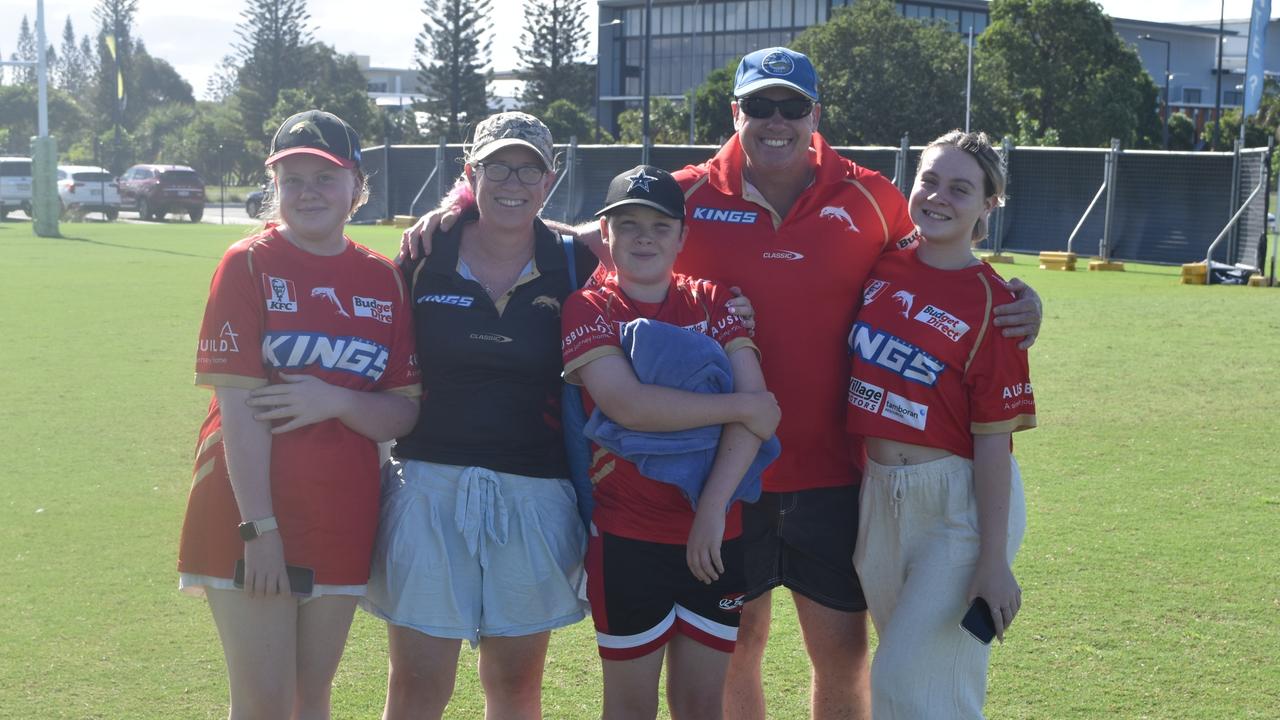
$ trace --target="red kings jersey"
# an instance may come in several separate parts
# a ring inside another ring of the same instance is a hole
[[[957,270],[941,270],[924,264],[914,248],[884,256],[876,265],[864,289],[862,306],[847,338],[852,367],[848,390],[848,431],[853,434],[945,449],[962,457],[973,458],[973,435],[1011,432],[1036,427],[1035,405],[1025,351],[1017,349],[1018,338],[1005,338],[992,323],[992,308],[1015,299],[997,273],[984,263]]]
[[[837,155],[816,132],[811,139],[815,177],[784,216],[778,216],[761,194],[744,180],[745,155],[735,134],[709,163],[674,173],[686,193],[686,223],[690,233],[676,263],[677,272],[710,279],[725,287],[738,286],[751,299],[757,314],[756,341],[763,355],[762,368],[768,389],[775,394],[783,412],[778,432],[783,455],[764,472],[763,489],[773,493],[856,484],[862,446],[844,431],[848,361],[844,340],[858,307],[866,277],[880,256],[912,242],[914,230],[904,197],[886,178]]]
[[[577,291],[566,299],[562,316],[563,339],[562,344],[566,381],[581,385],[577,370],[604,355],[623,355],[620,336],[622,326],[634,319],[647,318],[677,325],[712,337],[730,354],[744,347],[756,348],[737,317],[728,313],[726,303],[733,295],[709,282],[676,276],[662,303],[645,303],[632,300],[618,286],[616,276],[608,275],[602,285]],[[594,452],[589,473],[595,488],[593,522],[602,531],[628,538],[671,544],[686,544],[695,514],[687,498],[675,486],[643,476],[634,464],[594,445]],[[725,520],[725,540],[741,533],[740,503],[733,504]],[[584,409],[589,415],[595,407],[589,393],[583,388]]]
[[[337,386],[360,391],[393,391],[416,399],[421,394],[412,333],[411,311],[399,272],[386,258],[352,242],[337,256],[318,256],[294,246],[273,228],[232,245],[215,271],[200,333],[196,363],[196,384],[211,387],[253,388],[282,382],[281,373],[310,375]],[[365,584],[380,502],[376,443],[332,418],[271,438],[270,478],[274,512],[282,535],[287,563],[315,568],[317,584]],[[180,548],[180,571],[228,578],[244,549],[235,527],[241,520],[227,473],[222,437],[221,412],[215,395],[199,434],[193,482]]]

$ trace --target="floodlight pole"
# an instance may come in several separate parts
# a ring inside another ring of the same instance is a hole
[[[1225,0],[1220,3],[1220,21],[1217,45],[1216,81],[1215,98],[1215,115],[1214,128],[1212,136],[1211,150],[1217,151],[1219,132],[1222,120],[1221,87],[1224,29]]]
[[[641,163],[647,165],[650,160],[650,116],[651,94],[651,40],[652,18],[652,0],[646,0],[645,7],[643,80],[642,114],[642,142]]]
[[[971,100],[973,69],[974,39],[974,29],[972,23],[969,27],[968,48],[968,54],[965,102],[965,133],[970,132]]]
[[[1156,38],[1149,34],[1138,35],[1138,40],[1145,40],[1164,44],[1166,48],[1166,56],[1164,86],[1163,117],[1163,150],[1169,150],[1169,119],[1170,65],[1170,61],[1171,41],[1163,40]]]

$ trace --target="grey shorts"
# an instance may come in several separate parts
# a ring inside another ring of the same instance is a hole
[[[434,637],[464,639],[476,644],[482,636],[526,636],[571,624],[586,616],[586,604],[580,595],[587,536],[577,513],[574,491],[568,480],[527,477],[480,468],[394,460],[384,466],[383,495],[379,529],[367,592],[361,606],[392,624],[410,628]]]

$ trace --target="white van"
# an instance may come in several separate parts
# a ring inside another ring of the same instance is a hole
[[[21,209],[28,217],[32,217],[32,194],[31,159],[24,157],[0,157],[0,220],[4,219],[8,213],[16,209]]]
[[[61,213],[64,219],[72,219],[93,211],[102,212],[108,221],[115,221],[119,214],[121,200],[116,179],[108,170],[99,167],[89,166],[60,165],[57,169],[57,186],[61,208]]]

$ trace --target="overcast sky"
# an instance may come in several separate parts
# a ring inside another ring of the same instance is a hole
[[[234,0],[203,4],[166,0],[139,0],[134,34],[144,40],[150,54],[168,60],[191,85],[197,97],[202,97],[208,76],[230,50],[238,15],[225,9],[243,6]],[[422,27],[421,3],[410,0],[308,0],[314,36],[343,52],[370,56],[374,66],[409,67],[413,62],[413,41]],[[1111,16],[1169,22],[1216,20],[1219,3],[1208,0],[1102,0],[1101,5]],[[494,37],[492,59],[494,70],[515,69],[518,60],[515,50],[523,21],[521,0],[492,0]],[[46,32],[51,44],[58,47],[64,23],[69,15],[78,37],[89,33],[95,27],[92,12],[96,0],[49,0],[45,2]],[[26,14],[35,28],[36,0],[0,0],[0,52],[6,59],[14,52],[21,18]],[[1249,17],[1250,0],[1224,0],[1227,19]],[[595,2],[587,2],[594,26],[596,13]],[[1273,3],[1273,18],[1280,14],[1280,2]]]

